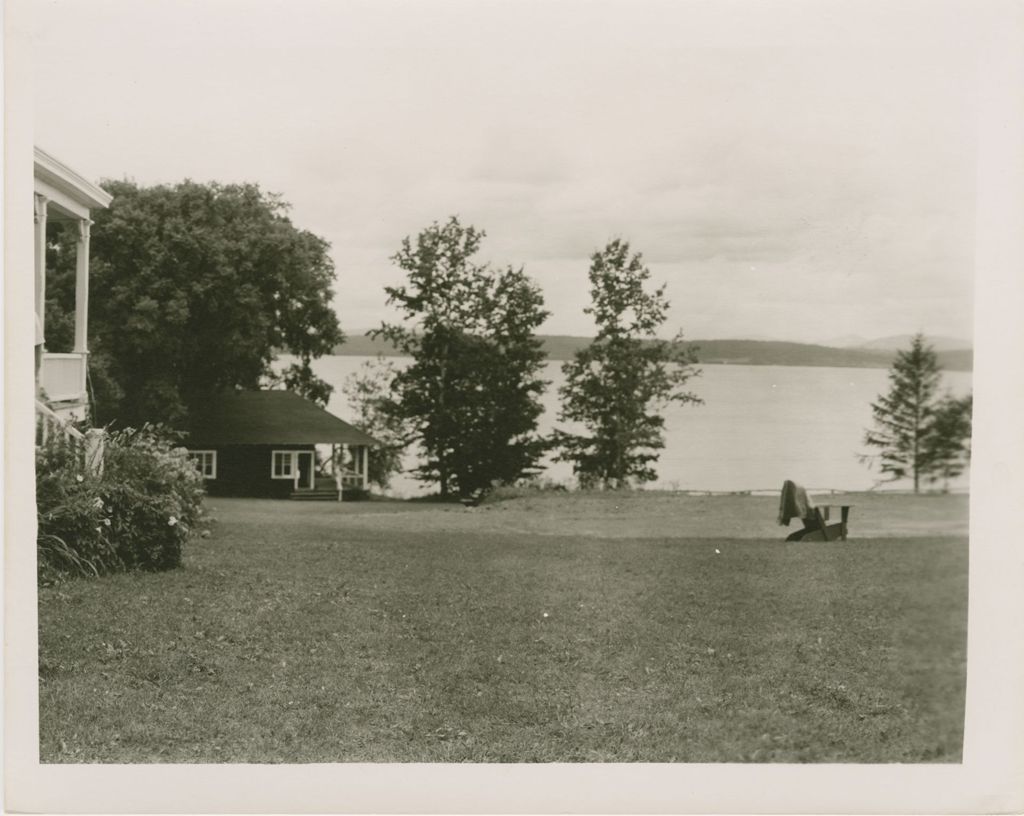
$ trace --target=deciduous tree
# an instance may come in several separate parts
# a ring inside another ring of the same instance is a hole
[[[535,331],[547,316],[539,288],[518,268],[496,269],[473,260],[485,233],[452,217],[445,224],[434,223],[414,239],[406,238],[392,260],[408,275],[406,285],[386,288],[388,303],[404,314],[402,323],[384,324],[374,333],[387,338],[414,361],[393,379],[394,409],[402,420],[410,423],[425,458],[417,470],[417,478],[438,484],[442,497],[457,492],[464,496],[488,489],[494,482],[508,483],[531,471],[545,448],[535,429],[543,409],[538,399],[546,384],[539,376],[545,357]]]
[[[376,439],[381,444],[371,451],[368,462],[368,477],[370,482],[384,489],[390,486],[391,477],[402,470],[404,452],[411,442],[414,434],[393,404],[391,386],[398,372],[394,365],[381,356],[375,360],[365,362],[360,369],[346,378],[342,388],[353,416],[353,424]]]
[[[95,211],[91,237],[90,339],[97,419],[132,425],[161,421],[177,426],[216,389],[235,386],[255,389],[270,373],[276,350],[294,353],[300,360],[282,373],[284,383],[324,403],[330,387],[314,376],[309,363],[344,340],[331,304],[334,273],[326,241],[291,224],[284,201],[252,184],[185,183],[143,187],[127,180],[102,183],[113,199],[110,209]],[[60,240],[54,241],[51,312],[67,314],[73,311],[73,253],[61,251]],[[51,324],[58,330],[62,323],[58,315]]]
[[[681,332],[667,342],[656,337],[667,318],[668,303],[662,286],[649,292],[650,273],[639,254],[631,254],[628,242],[616,239],[592,256],[589,272],[591,303],[583,312],[593,316],[598,330],[594,341],[563,366],[566,382],[560,389],[561,405],[559,420],[582,428],[582,432],[555,431],[560,461],[570,461],[582,487],[619,488],[656,479],[653,465],[664,445],[662,412],[669,403],[696,404],[702,401],[683,387],[694,374],[695,350],[684,342]]]

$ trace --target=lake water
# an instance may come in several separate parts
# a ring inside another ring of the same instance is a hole
[[[875,484],[877,473],[858,461],[857,454],[866,452],[862,442],[864,431],[871,423],[871,402],[888,389],[887,370],[874,369],[778,366],[704,365],[701,375],[687,384],[705,403],[697,406],[672,406],[666,411],[665,447],[655,467],[659,476],[652,488],[719,491],[777,490],[787,478],[814,490],[867,490]],[[314,361],[314,371],[336,387],[328,409],[345,419],[352,417],[340,388],[346,378],[372,357],[333,356]],[[558,408],[557,388],[564,381],[560,362],[547,363],[545,379],[552,381],[543,399],[546,410],[540,424],[541,433],[553,429]],[[958,396],[971,391],[971,372],[944,372],[944,386]],[[393,494],[407,496],[425,492],[419,482],[404,475],[393,478]],[[571,485],[571,465],[549,462],[544,476]],[[950,484],[951,489],[966,489],[968,482],[966,474]],[[908,482],[887,484],[886,489],[906,489],[912,485]],[[408,359],[390,358],[396,366],[408,365]]]

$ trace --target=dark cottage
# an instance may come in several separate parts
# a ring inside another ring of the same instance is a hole
[[[192,418],[186,445],[206,481],[209,495],[281,498],[340,498],[343,488],[367,489],[368,451],[378,444],[375,439],[308,400],[289,391],[232,391],[212,398],[204,408]],[[324,474],[317,474],[316,445],[331,445],[331,456]]]

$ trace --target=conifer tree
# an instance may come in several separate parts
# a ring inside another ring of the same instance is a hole
[[[919,333],[912,339],[910,349],[899,352],[889,372],[890,389],[872,404],[874,427],[866,431],[864,441],[866,445],[879,449],[879,453],[862,457],[865,461],[876,462],[887,481],[912,478],[915,493],[919,492],[922,480],[934,482],[941,477],[949,478],[961,472],[966,458],[962,455],[970,435],[970,398],[958,400],[950,396],[940,397],[938,393],[941,380],[941,371],[934,349],[926,343],[923,335]]]
[[[935,408],[929,428],[925,447],[927,454],[927,471],[931,481],[942,480],[947,490],[949,480],[962,474],[970,461],[970,446],[972,430],[972,395],[959,398],[948,396],[941,400]]]

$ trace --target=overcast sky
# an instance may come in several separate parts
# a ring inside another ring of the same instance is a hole
[[[787,2],[387,2],[220,0],[38,0],[35,36],[35,142],[92,179],[130,177],[139,182],[253,181],[291,202],[294,223],[328,239],[337,268],[336,307],[347,331],[371,327],[388,315],[382,287],[400,280],[389,259],[403,237],[452,214],[487,231],[481,259],[523,266],[542,285],[551,314],[546,333],[590,334],[593,326],[585,314],[588,256],[612,237],[624,237],[644,255],[656,279],[667,282],[672,308],[667,334],[681,326],[690,338],[748,337],[820,342],[850,334],[869,338],[913,332],[971,337],[977,52],[969,4]]]

